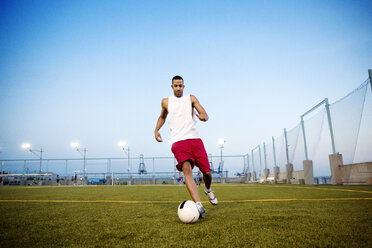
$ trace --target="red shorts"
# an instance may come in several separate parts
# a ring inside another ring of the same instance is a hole
[[[171,151],[172,151],[178,163],[176,167],[180,171],[182,171],[182,164],[186,161],[190,161],[193,170],[195,164],[199,168],[202,173],[211,172],[210,166],[205,148],[201,139],[187,139],[189,140],[184,140],[176,142],[172,145]]]

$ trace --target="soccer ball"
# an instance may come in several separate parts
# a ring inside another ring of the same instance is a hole
[[[184,201],[179,205],[178,210],[178,215],[180,219],[183,223],[193,223],[197,221],[199,217],[200,214],[196,205],[195,202],[188,200],[186,201]]]

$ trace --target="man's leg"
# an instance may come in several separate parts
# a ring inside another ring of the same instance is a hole
[[[182,166],[182,168],[185,178],[186,186],[192,199],[196,204],[197,207],[200,214],[200,218],[204,218],[205,212],[205,210],[200,201],[199,195],[197,190],[197,186],[194,180],[192,173],[192,169],[191,165],[189,161],[185,161]]]
[[[203,177],[205,186],[206,189],[210,189],[212,180],[212,177],[211,172],[205,172],[207,173],[203,173]]]
[[[197,186],[194,180],[192,173],[192,169],[191,165],[189,161],[185,161],[182,166],[182,168],[185,178],[186,186],[193,201],[196,202],[200,202],[200,200],[199,195],[197,190]]]
[[[203,173],[204,183],[205,183],[205,187],[204,191],[207,196],[208,196],[209,200],[212,205],[217,205],[218,203],[218,201],[216,197],[211,189],[211,187],[212,177],[211,172],[205,172],[207,173]]]

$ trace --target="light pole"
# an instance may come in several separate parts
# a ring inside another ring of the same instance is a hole
[[[77,142],[72,142],[71,145],[72,148],[76,149],[76,151],[80,153],[83,157],[83,172],[84,178],[84,182],[85,184],[87,179],[86,176],[86,153],[87,151],[85,147],[84,146],[83,153],[81,151],[80,147],[81,147],[79,143]]]
[[[218,143],[220,147],[221,160],[220,165],[221,172],[219,173],[221,173],[220,176],[222,181],[224,180],[223,177],[223,152],[224,144],[227,142],[223,139],[221,137],[218,141]]]
[[[21,147],[25,150],[27,150],[35,155],[40,158],[40,166],[39,171],[40,175],[42,171],[42,153],[45,151],[41,148],[40,150],[35,150],[31,149],[31,144],[27,143],[23,143]],[[39,154],[38,154],[34,152],[39,152]]]
[[[118,142],[118,146],[122,148],[122,149],[128,156],[128,184],[129,185],[131,184],[130,177],[130,149],[127,143],[128,142],[123,141],[119,141],[121,142]]]

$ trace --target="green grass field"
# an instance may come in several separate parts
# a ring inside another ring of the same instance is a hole
[[[178,220],[177,209],[179,203],[190,198],[185,187],[166,185],[152,186],[44,187],[0,187],[0,211],[1,215],[0,236],[0,247],[372,247],[372,186],[319,186],[226,184],[212,186],[219,201],[219,206],[210,205],[200,186],[199,191],[207,212],[206,218],[191,224],[183,224]]]

